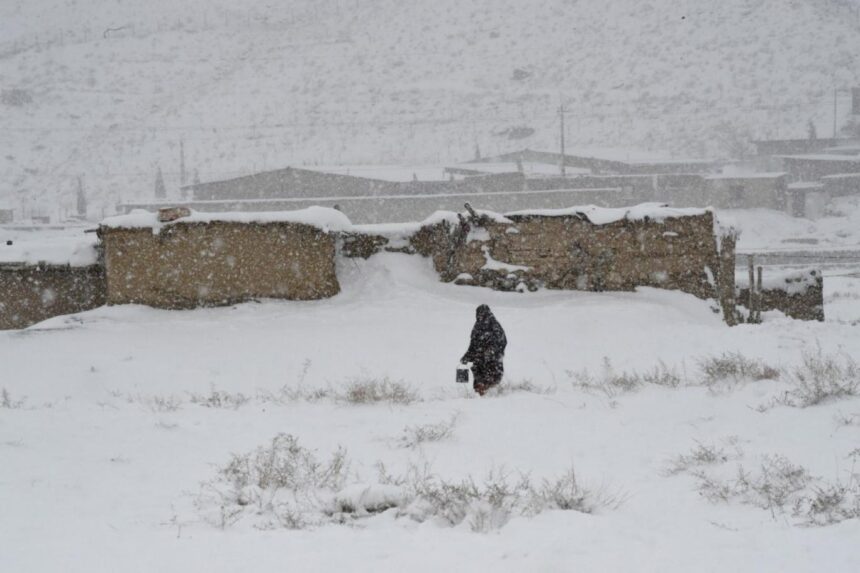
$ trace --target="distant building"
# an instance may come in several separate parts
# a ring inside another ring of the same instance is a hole
[[[805,139],[765,140],[757,140],[752,142],[756,149],[756,167],[762,171],[777,171],[783,169],[781,156],[820,154],[832,153],[843,146],[856,144],[854,140],[826,138]]]
[[[0,206],[0,224],[8,224],[14,222],[14,209]]]
[[[492,158],[480,160],[480,162],[527,162],[558,166],[564,163],[566,170],[569,167],[587,170],[594,175],[602,174],[609,175],[707,173],[717,172],[718,164],[710,160],[681,158],[677,159],[647,152],[628,150],[586,149],[563,155],[556,152],[539,151],[528,149],[499,155]]]
[[[860,173],[860,155],[838,155],[826,153],[818,154],[794,155],[781,156],[782,168],[787,173],[791,182],[816,182],[827,176],[841,174]]]

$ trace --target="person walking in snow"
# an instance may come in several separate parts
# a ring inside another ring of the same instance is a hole
[[[465,364],[471,362],[474,379],[473,386],[475,391],[482,396],[492,387],[500,383],[504,371],[503,364],[504,354],[507,342],[504,330],[487,305],[483,304],[476,309],[476,321],[471,333],[470,347],[461,359],[461,363]]]

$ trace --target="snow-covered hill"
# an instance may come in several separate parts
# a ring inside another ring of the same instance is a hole
[[[162,168],[171,191],[179,185],[179,145],[183,140],[189,181],[195,168],[204,180],[305,162],[445,162],[473,156],[476,145],[486,154],[523,147],[555,148],[558,135],[557,107],[562,101],[568,109],[567,136],[571,144],[662,148],[687,156],[726,152],[726,143],[747,136],[803,136],[811,118],[824,136],[830,134],[834,89],[860,84],[858,8],[851,0],[723,0],[626,0],[608,3],[596,0],[354,0],[230,1],[9,0],[0,4],[0,200],[33,210],[72,211],[77,176],[81,175],[97,215],[102,204],[151,196],[157,165]],[[842,93],[836,110],[843,117],[849,109]]]

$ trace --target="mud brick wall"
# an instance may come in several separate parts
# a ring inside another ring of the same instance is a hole
[[[165,226],[157,234],[150,228],[101,228],[99,232],[104,246],[108,304],[138,303],[168,309],[230,304],[256,298],[278,298],[294,300],[310,300],[331,297],[340,291],[335,270],[336,236],[309,225],[282,222],[270,223],[215,222],[176,223]]]
[[[663,221],[627,219],[601,225],[594,224],[584,217],[575,215],[555,216],[529,215],[509,216],[510,223],[487,220],[480,224],[470,223],[471,228],[467,234],[455,224],[445,223],[422,229],[411,239],[416,251],[432,257],[436,269],[444,280],[504,288],[521,283],[549,288],[599,291],[606,290],[631,290],[640,285],[681,290],[703,298],[715,298],[720,264],[712,212],[701,215],[667,218]],[[504,265],[527,268],[509,271]],[[463,279],[464,275],[470,275],[473,280]],[[495,266],[490,260],[504,264]]]
[[[92,309],[105,304],[106,297],[104,272],[100,265],[77,267],[46,265],[0,265],[0,330],[23,328],[55,316],[74,313]]]

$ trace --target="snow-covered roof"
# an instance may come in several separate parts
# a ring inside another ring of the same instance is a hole
[[[774,179],[782,177],[787,174],[784,172],[754,172],[750,173],[734,172],[725,172],[718,174],[709,174],[704,176],[704,178],[709,180],[730,179]]]
[[[829,179],[852,179],[860,177],[860,173],[842,173],[840,174],[835,174],[823,176],[821,178],[822,180]]]
[[[844,155],[853,155],[855,156],[860,155],[860,146],[856,145],[847,145],[845,146],[840,146],[828,147],[824,149],[825,152],[830,153],[834,153]]]
[[[353,176],[391,182],[432,181],[446,181],[451,177],[446,174],[444,166],[434,165],[318,165],[308,166],[302,165],[295,168],[327,173]]]
[[[819,161],[839,161],[856,162],[860,163],[860,156],[854,155],[822,154],[796,154],[794,155],[780,155],[776,157],[784,159]]]
[[[788,184],[787,188],[791,190],[807,190],[820,189],[825,188],[823,184],[819,182],[805,182],[801,181]]]
[[[296,223],[314,226],[325,231],[336,231],[345,230],[351,227],[351,223],[345,214],[335,209],[315,206],[293,211],[205,213],[194,211],[189,215],[167,223],[159,222],[157,213],[138,209],[129,214],[107,218],[101,222],[101,226],[107,228],[148,228],[159,229],[166,225],[179,224],[223,222],[264,224],[271,223]]]
[[[688,157],[674,157],[667,151],[649,151],[637,149],[602,147],[576,147],[566,149],[565,156],[589,158],[633,164],[643,165],[656,164],[712,163],[712,160]]]
[[[519,172],[519,165],[515,162],[479,162],[452,166],[455,168],[459,168],[477,171],[490,174],[511,173]],[[524,176],[560,176],[560,170],[559,166],[547,163],[527,162],[521,162]],[[591,169],[566,166],[565,171],[567,175],[584,174],[591,174]]]

